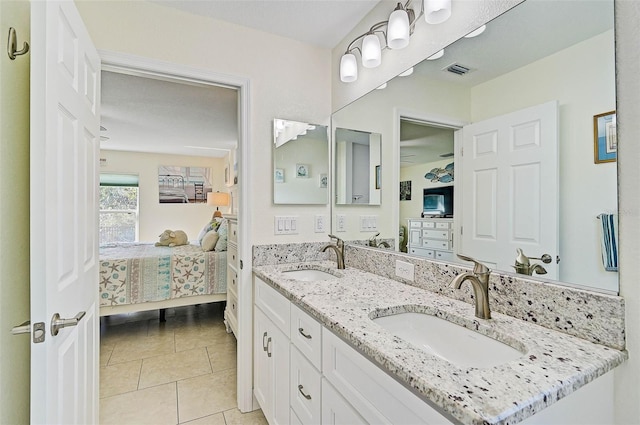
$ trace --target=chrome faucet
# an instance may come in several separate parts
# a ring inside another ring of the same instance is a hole
[[[374,247],[381,247],[390,248],[390,245],[385,241],[377,242],[377,238],[380,234],[379,232],[370,238],[368,242],[369,246]]]
[[[334,250],[336,254],[337,268],[340,269],[345,269],[344,256],[344,241],[336,236],[330,234],[329,236],[331,240],[335,239],[336,243],[335,244],[331,243],[325,246],[321,251],[324,252],[329,248]]]
[[[532,275],[535,273],[542,275],[547,273],[546,269],[542,265],[535,263],[531,263],[530,260],[539,260],[548,265],[552,261],[552,257],[548,254],[545,254],[538,258],[530,257],[526,256],[520,248],[516,248],[517,254],[514,267],[517,273],[528,275]]]
[[[488,286],[489,278],[491,270],[483,264],[470,257],[458,254],[459,258],[466,261],[470,261],[474,263],[474,267],[473,272],[468,272],[462,273],[453,278],[451,284],[455,289],[459,289],[464,281],[469,281],[473,289],[475,300],[475,316],[482,319],[490,319],[491,317],[489,303]]]

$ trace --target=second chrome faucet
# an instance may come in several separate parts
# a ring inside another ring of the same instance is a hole
[[[474,263],[474,268],[472,272],[461,273],[452,279],[451,284],[455,289],[460,289],[463,282],[469,281],[473,289],[475,301],[475,316],[484,319],[491,319],[491,314],[489,304],[489,296],[488,292],[489,282],[489,278],[491,270],[483,264],[470,257],[458,254],[459,258],[466,261],[470,261]]]

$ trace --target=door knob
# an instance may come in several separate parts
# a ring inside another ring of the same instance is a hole
[[[80,311],[74,318],[68,319],[62,319],[58,313],[55,313],[52,318],[51,325],[51,335],[56,336],[60,329],[67,327],[77,326],[78,322],[84,317],[86,313],[85,311]]]

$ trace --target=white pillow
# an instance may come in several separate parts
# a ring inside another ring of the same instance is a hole
[[[201,246],[204,252],[205,251],[213,251],[219,239],[219,235],[216,230],[210,230],[210,231],[206,233],[201,242]]]

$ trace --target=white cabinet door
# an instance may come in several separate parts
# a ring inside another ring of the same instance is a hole
[[[100,113],[100,60],[73,1],[31,1],[31,119],[30,165],[31,301],[31,324],[42,329],[34,332],[43,338],[42,342],[31,341],[31,423],[98,423],[98,341],[99,337],[98,296],[98,246],[97,242],[99,137]],[[62,319],[72,319],[65,323],[76,326],[60,329],[57,333],[50,329],[56,313]]]
[[[464,210],[462,240],[458,252],[495,266],[502,270],[512,269],[516,256],[516,248],[522,248],[527,256],[539,257],[543,254],[548,254],[555,258],[558,252],[558,109],[556,100],[547,103],[466,126],[463,130],[463,149],[461,175],[463,194],[461,198],[463,205],[457,211]],[[548,273],[546,277],[556,280],[558,273],[556,262],[544,265]]]
[[[265,417],[271,425],[284,425],[289,423],[289,374],[290,356],[289,347],[290,343],[289,339],[269,318],[260,308],[254,308],[254,394],[263,411]]]
[[[368,423],[333,387],[324,377],[322,381],[322,423],[328,425],[342,425],[346,424],[353,425],[367,425]]]

